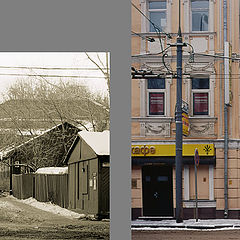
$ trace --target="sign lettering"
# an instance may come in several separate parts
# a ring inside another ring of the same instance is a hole
[[[143,154],[144,156],[148,154],[155,154],[156,152],[156,150],[154,146],[146,146],[138,147],[140,146],[135,146],[133,147],[132,148],[132,154]]]

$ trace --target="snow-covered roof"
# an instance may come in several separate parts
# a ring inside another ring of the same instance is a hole
[[[46,167],[44,168],[39,168],[36,172],[36,174],[67,174],[68,172],[68,167]]]
[[[63,123],[61,123],[54,126],[51,128],[44,131],[43,131],[41,135],[38,135],[30,139],[25,142],[21,143],[21,144],[16,146],[12,145],[4,149],[0,149],[0,160],[2,160],[2,158],[6,157],[9,153],[16,149],[20,148],[30,142],[40,137],[49,132],[50,132],[55,129],[63,125]],[[69,124],[68,122],[64,122],[64,123],[68,123]]]
[[[81,138],[90,146],[97,155],[110,155],[110,135],[108,130],[106,130],[102,132],[96,132],[82,131],[78,133]]]

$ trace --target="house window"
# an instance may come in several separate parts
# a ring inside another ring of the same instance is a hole
[[[147,80],[147,85],[148,103],[148,115],[165,115],[165,98],[166,94],[165,85],[165,79],[163,78],[152,78]]]
[[[192,78],[192,88],[193,106],[193,115],[209,115],[209,78]]]
[[[160,28],[160,29],[157,30],[164,31],[166,27],[166,19],[167,5],[166,0],[162,0],[160,1],[150,1],[148,2],[149,18],[156,26]],[[149,23],[150,24],[149,31],[151,32],[155,32],[155,28],[154,28],[153,24]]]
[[[209,1],[207,0],[193,0],[191,1],[192,19],[192,31],[208,31],[208,26],[209,8]]]

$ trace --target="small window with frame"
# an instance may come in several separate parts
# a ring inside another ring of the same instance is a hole
[[[161,31],[165,31],[167,22],[167,1],[165,0],[158,0],[154,1],[148,1],[148,5],[149,17],[150,21],[160,28],[159,30]],[[149,23],[149,32],[155,32],[155,28],[154,28],[153,24]]]
[[[192,24],[192,31],[208,31],[208,27],[209,9],[209,0],[191,0],[191,6]]]
[[[164,78],[151,78],[147,80],[147,86],[148,106],[148,115],[151,116],[156,116],[160,115],[164,116],[165,114],[165,99],[166,95],[165,80]]]

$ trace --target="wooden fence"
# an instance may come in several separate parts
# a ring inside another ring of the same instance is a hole
[[[13,175],[13,195],[20,199],[25,199],[33,196],[36,200],[43,202],[51,202],[65,208],[68,208],[68,174],[59,175],[37,174],[20,174],[18,175]]]
[[[34,183],[35,175],[33,174],[13,174],[12,189],[13,187],[13,194],[16,198],[21,199],[25,199],[30,197],[34,197],[34,189],[35,185]]]
[[[36,200],[43,202],[51,202],[65,208],[68,208],[68,174],[58,175],[54,175],[36,174],[35,177],[35,196]]]

